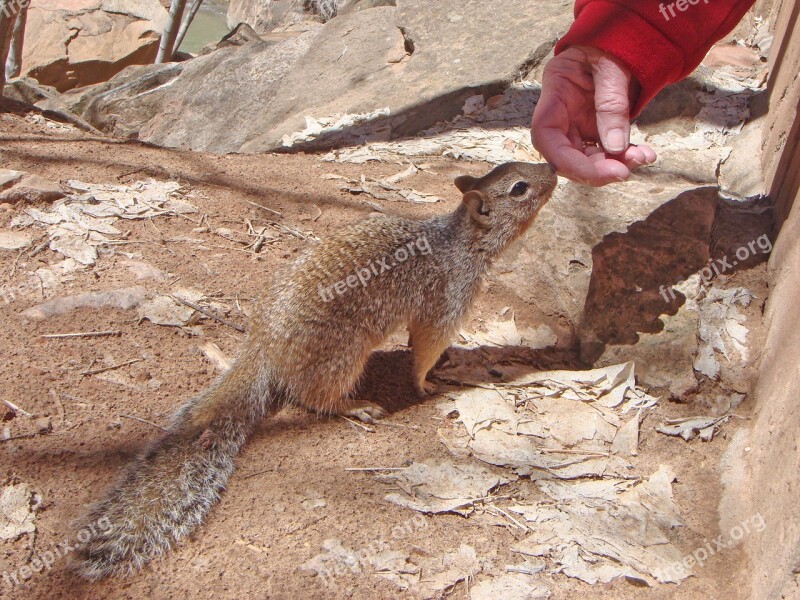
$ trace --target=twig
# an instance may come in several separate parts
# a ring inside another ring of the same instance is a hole
[[[242,327],[232,323],[208,310],[192,302],[177,296],[169,296],[178,302],[179,302],[222,324],[232,328],[240,333],[244,333],[245,329]]]
[[[496,506],[492,505],[487,505],[487,508],[494,510],[498,512],[503,516],[508,519],[524,531],[531,531],[531,528],[521,523],[512,517],[512,516],[502,509]]]
[[[16,413],[19,413],[27,417],[33,417],[34,415],[28,412],[11,402],[11,401],[5,400],[1,401],[9,408]]]
[[[271,221],[266,221],[268,226],[272,227],[284,233],[286,233],[304,241],[313,240],[318,242],[318,239],[313,233],[305,234],[294,228]]]
[[[539,448],[536,450],[542,453],[565,454],[572,454],[584,456],[611,457],[611,453],[594,451],[575,449],[569,449]]]
[[[372,433],[376,432],[374,429],[369,427],[364,424],[349,418],[343,415],[338,415],[342,418],[347,421],[352,425],[359,427],[365,431]]]
[[[120,331],[102,331],[98,332],[78,332],[74,333],[52,334],[41,335],[40,337],[46,339],[55,339],[78,338],[104,337],[109,336],[117,336],[123,333]]]
[[[116,365],[101,368],[92,370],[84,371],[81,376],[86,376],[99,374],[105,372],[117,369],[133,364],[141,362],[145,359],[135,359]]]
[[[197,246],[198,249],[207,250],[213,248],[222,249],[228,251],[236,251],[252,256],[256,253],[240,248],[230,247],[214,244],[204,243]]]
[[[271,472],[273,472],[277,469],[266,469],[264,470],[255,472],[247,475],[242,478],[246,480],[257,476],[260,475]]]
[[[281,217],[284,216],[279,212],[254,202],[247,200],[246,202],[254,206],[262,209]]]
[[[408,467],[373,467],[371,468],[345,468],[344,470],[347,472],[364,472],[387,471],[395,471],[406,470]]]
[[[169,430],[161,426],[152,422],[135,416],[125,414],[121,414],[118,416],[125,418],[137,421],[151,426],[159,429],[165,432]]]
[[[17,255],[12,266],[12,268],[9,274],[9,278],[13,278],[16,274],[18,264],[25,250],[21,250]]]
[[[37,241],[37,245],[29,253],[27,258],[32,258],[36,256],[40,253],[46,248],[47,248],[50,242],[50,238],[49,235],[45,235]]]
[[[14,436],[7,438],[0,438],[0,442],[5,442],[19,439],[30,438],[34,437],[38,435],[38,433],[26,433],[28,434],[23,434]]]

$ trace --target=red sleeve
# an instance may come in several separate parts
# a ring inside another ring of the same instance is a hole
[[[575,0],[575,22],[555,47],[556,54],[573,45],[591,46],[607,52],[626,64],[641,87],[641,92],[630,114],[634,117],[662,88],[687,76],[698,66],[712,45],[732,30],[756,0]]]

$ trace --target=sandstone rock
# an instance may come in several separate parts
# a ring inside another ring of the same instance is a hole
[[[47,202],[56,200],[65,196],[58,184],[43,178],[37,175],[30,174],[23,177],[15,184],[11,187],[0,193],[0,203],[41,202]]]
[[[339,15],[348,14],[382,6],[396,6],[396,0],[353,0],[348,2],[343,2],[339,8],[338,13]]]
[[[166,19],[166,11],[157,0],[33,0],[29,8],[26,39],[23,52],[22,73],[36,79],[41,83],[63,90],[104,81],[128,65],[152,62],[155,56],[158,40]]]
[[[35,79],[23,77],[13,79],[4,85],[4,93],[5,97],[40,109],[45,117],[58,121],[70,123],[83,130],[96,134],[102,134],[100,132],[78,116],[66,106],[64,99],[54,87],[40,85]]]
[[[25,173],[20,171],[5,169],[0,169],[0,190],[4,190],[12,186],[21,180],[25,175]]]
[[[12,79],[5,84],[4,89],[4,97],[27,104],[33,105],[41,101],[58,97],[58,92],[54,87],[42,85],[34,79],[26,77]]]
[[[334,10],[339,15],[348,14],[371,8],[386,6],[396,6],[396,0],[234,0],[230,1],[227,16],[228,26],[232,28],[240,24],[246,24],[261,34],[272,32],[276,29],[281,29],[312,21],[329,20],[331,14]]]
[[[283,138],[306,128],[306,117],[326,117],[343,113],[370,113],[387,108],[374,124],[384,138],[407,136],[460,113],[465,100],[475,94],[496,95],[545,56],[572,18],[560,0],[537,3],[535,9],[521,0],[500,0],[492,3],[470,0],[455,5],[414,0],[398,0],[397,7],[380,7],[342,15],[298,37],[275,44],[249,43],[237,49],[227,48],[172,67],[165,67],[92,96],[81,116],[103,131],[132,136],[159,145],[217,152],[257,152],[283,149]],[[331,147],[336,142],[323,136],[298,149]]]
[[[318,20],[304,10],[304,3],[299,0],[232,0],[229,5],[227,17],[228,25],[231,28],[243,23],[248,25],[260,34],[272,32],[276,27],[288,27],[302,23]]]
[[[755,197],[766,194],[766,186],[761,168],[753,168],[753,164],[761,164],[762,127],[760,121],[750,121],[743,128],[742,134],[735,139],[730,154],[720,167],[719,172],[719,179],[722,190],[728,195],[742,199]]]

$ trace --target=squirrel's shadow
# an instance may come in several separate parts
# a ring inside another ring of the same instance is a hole
[[[460,384],[452,375],[454,367],[459,372],[468,372],[470,381],[476,383],[484,379],[486,383],[501,382],[505,369],[513,368],[516,375],[539,371],[579,368],[575,351],[550,347],[539,351],[525,346],[481,347],[474,348],[450,347],[428,378],[441,384],[445,382],[451,390]],[[419,398],[415,392],[411,373],[413,359],[410,349],[373,352],[368,361],[363,375],[353,395],[372,401],[386,409],[391,414],[425,402],[434,402],[440,397],[438,393],[428,398]],[[74,461],[73,469],[90,471],[102,479],[126,466],[151,440],[157,438],[157,433],[142,443],[132,443],[129,436],[117,439],[115,445],[106,444],[97,451],[71,455]],[[314,425],[312,416],[297,411],[287,418],[274,420],[266,419],[249,444],[257,445],[270,436],[291,434],[292,430],[302,430]],[[62,567],[53,572],[59,585],[68,586],[73,597],[91,598],[96,587],[94,583],[85,581]],[[31,598],[47,598],[52,591],[52,587],[44,586],[40,589],[32,587],[29,592]],[[321,418],[318,426],[324,426],[326,419]],[[374,427],[381,426],[379,421]]]
[[[449,347],[428,379],[440,384],[458,387],[459,381],[440,372],[440,365],[469,365],[470,381],[475,382],[485,379],[485,383],[501,382],[504,367],[513,365],[516,374],[557,369],[577,369],[581,367],[574,351],[554,347],[538,350],[523,346],[506,346],[502,347],[483,346],[474,348]],[[374,351],[370,357],[360,380],[352,395],[374,402],[385,408],[390,415],[418,404],[437,400],[438,393],[426,398],[419,398],[414,388],[412,378],[412,354],[409,348],[387,351]],[[63,448],[58,452],[59,460],[70,462],[77,471],[115,470],[126,466],[150,443],[161,435],[156,431],[148,432],[141,441],[137,439],[141,432],[131,429],[128,435],[122,435],[96,449],[86,451],[65,453]],[[265,435],[305,428],[314,424],[315,416],[299,413],[275,422],[267,416],[250,442],[255,444]],[[33,448],[19,448],[18,454],[29,452],[44,459],[48,452]],[[321,416],[318,420],[323,422],[330,419]]]
[[[580,367],[574,351],[556,348],[535,350],[526,346],[482,346],[475,348],[450,347],[443,355],[428,378],[438,384],[458,387],[461,382],[447,374],[448,368],[440,368],[454,365],[469,366],[469,380],[475,382],[475,375],[481,383],[498,383],[502,381],[504,368],[513,366],[515,374],[561,369],[575,369]],[[361,379],[352,395],[380,404],[390,414],[437,398],[438,393],[428,398],[419,398],[414,388],[411,374],[413,357],[410,350],[374,351],[368,361]]]

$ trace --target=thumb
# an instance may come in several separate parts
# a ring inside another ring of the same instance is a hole
[[[621,154],[629,147],[630,130],[630,106],[628,94],[630,79],[630,72],[615,59],[608,55],[600,56],[594,64],[592,71],[595,89],[595,104],[598,134],[602,145],[606,152],[613,154]]]

